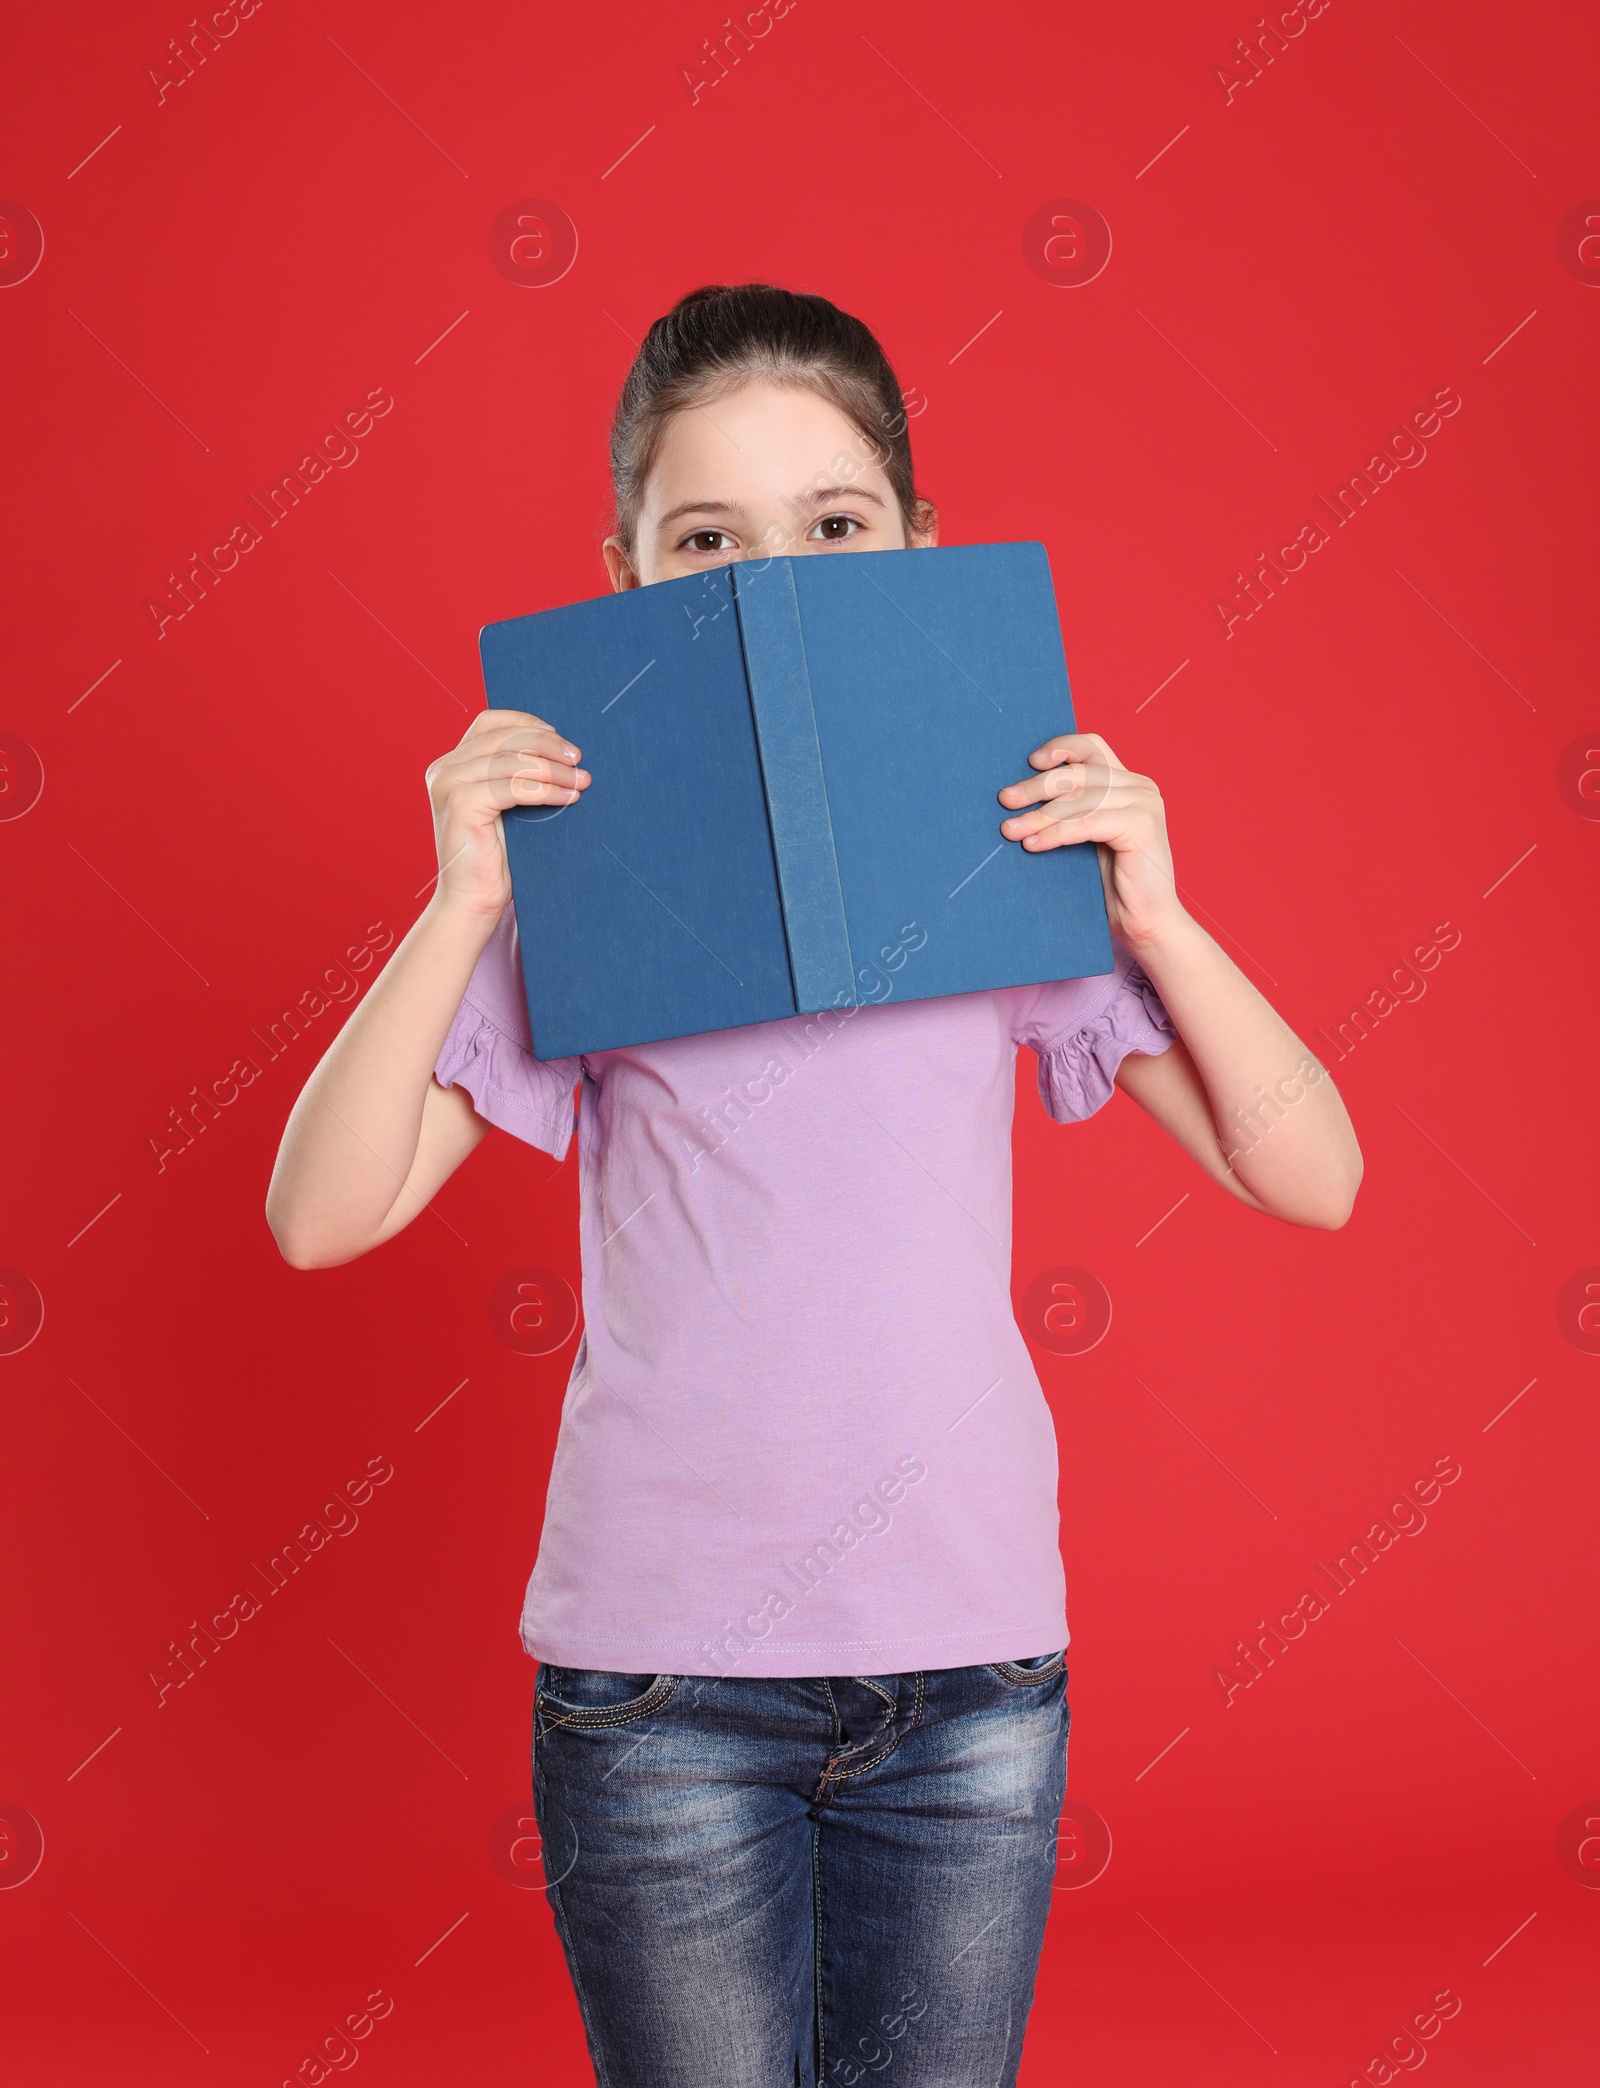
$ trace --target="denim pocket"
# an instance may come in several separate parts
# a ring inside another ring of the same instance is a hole
[[[1064,1673],[1065,1650],[1048,1655],[1036,1656],[1029,1660],[988,1664],[988,1671],[1010,1687],[1028,1687],[1052,1681]]]
[[[677,1675],[644,1675],[580,1669],[541,1663],[536,1684],[536,1702],[545,1728],[568,1726],[592,1730],[624,1725],[665,1707],[684,1678]]]

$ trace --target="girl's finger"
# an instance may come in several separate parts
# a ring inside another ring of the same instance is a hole
[[[516,806],[564,805],[576,802],[582,795],[582,788],[544,780],[528,775],[519,775],[489,781],[487,788],[488,804],[498,813]]]
[[[535,721],[534,725],[517,724],[506,727],[502,734],[489,736],[497,751],[512,747],[518,751],[530,750],[569,760],[577,759],[581,750],[552,727],[545,726]]]
[[[1100,735],[1075,733],[1056,736],[1032,752],[1028,758],[1035,767],[1052,767],[1067,761],[1088,761],[1098,757],[1106,766],[1121,767],[1115,755]]]
[[[1083,806],[1070,803],[1040,806],[1002,821],[1000,830],[1010,839],[1021,839],[1045,830],[1070,825],[1086,827],[1090,820],[1105,816],[1125,825],[1143,809],[1140,798],[1131,791],[1111,791],[1091,805]]]
[[[506,778],[518,780],[527,779],[554,784],[564,788],[584,788],[589,780],[589,772],[562,761],[525,751],[514,753],[503,751],[490,758],[488,775],[495,780]]]
[[[1061,846],[1093,841],[1105,844],[1114,850],[1153,855],[1140,838],[1125,808],[1106,807],[1082,816],[1047,820],[1041,826],[1019,837],[1023,847],[1031,852]]]
[[[1092,801],[1096,794],[1129,781],[1127,772],[1097,763],[1070,763],[1048,770],[1007,786],[997,793],[1001,802],[1017,806],[1053,799],[1068,798]]]
[[[474,747],[485,738],[524,739],[530,744],[539,743],[549,751],[575,760],[581,751],[553,726],[535,714],[501,709],[487,709],[474,718],[460,744],[465,748],[470,742]]]
[[[534,750],[496,749],[458,758],[455,765],[434,778],[436,795],[442,799],[458,791],[470,791],[520,775],[570,788],[586,788],[590,772]]]

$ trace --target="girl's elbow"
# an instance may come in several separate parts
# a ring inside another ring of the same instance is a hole
[[[335,1241],[298,1222],[269,1198],[266,1209],[266,1222],[282,1258],[289,1266],[298,1270],[316,1270],[339,1266],[359,1257],[371,1243],[356,1245]]]
[[[1358,1152],[1351,1165],[1340,1178],[1324,1185],[1318,1195],[1304,1211],[1295,1213],[1294,1221],[1309,1228],[1331,1231],[1342,1229],[1352,1216],[1364,1169]]]
[[[330,1266],[337,1257],[330,1257],[319,1244],[305,1235],[274,1221],[269,1212],[268,1225],[282,1258],[290,1267],[300,1270],[309,1270]]]

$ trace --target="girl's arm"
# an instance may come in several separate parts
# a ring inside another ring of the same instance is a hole
[[[513,805],[570,804],[588,784],[588,772],[574,767],[579,751],[532,714],[489,709],[475,719],[457,748],[431,765],[427,774],[441,871],[433,897],[313,1072],[288,1119],[268,1192],[265,1216],[284,1257],[295,1267],[316,1268],[347,1262],[377,1246],[411,1221],[489,1130],[461,1089],[443,1089],[432,1077],[436,1060],[478,960],[511,896],[499,813]]]
[[[1124,1058],[1116,1081],[1182,1144],[1209,1174],[1249,1206],[1292,1223],[1334,1229],[1348,1220],[1362,1173],[1362,1157],[1347,1113],[1331,1079],[1316,1058],[1178,900],[1160,795],[1152,781],[1125,770],[1098,735],[1073,734],[1053,740],[1029,756],[1038,775],[999,792],[1003,805],[1036,807],[1004,820],[1001,831],[1030,850],[1094,841],[1098,846],[1111,925],[1153,982],[1178,1032],[1179,1041],[1161,1056]]]

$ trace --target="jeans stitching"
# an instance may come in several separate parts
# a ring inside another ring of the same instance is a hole
[[[639,1698],[612,1711],[597,1707],[575,1707],[559,1718],[544,1718],[544,1732],[549,1733],[566,1726],[590,1730],[621,1727],[662,1707],[682,1684],[683,1676],[668,1676],[661,1679]]]
[[[911,1716],[903,1732],[896,1734],[886,1747],[875,1756],[858,1764],[854,1768],[840,1770],[835,1781],[840,1782],[861,1774],[881,1764],[896,1750],[902,1739],[919,1725],[925,1696],[925,1675],[919,1671],[916,1675],[916,1689]]]
[[[835,1780],[840,1783],[865,1773],[881,1764],[896,1750],[904,1736],[897,1733],[878,1754],[858,1764],[854,1768],[840,1770]]]
[[[1065,1655],[1052,1656],[1053,1664],[1041,1669],[1025,1669],[1012,1662],[987,1663],[989,1672],[1011,1687],[1026,1687],[1053,1680],[1064,1671]]]
[[[899,1707],[896,1695],[884,1689],[868,1676],[854,1676],[852,1679],[872,1691],[887,1705],[892,1713]]]
[[[831,1758],[825,1765],[822,1777],[813,1795],[812,1804],[826,1803],[829,1784],[863,1772],[888,1756],[898,1744],[898,1736],[880,1754],[848,1770],[842,1769],[839,1764],[849,1759],[853,1749]],[[863,1677],[851,1677],[874,1691],[887,1707],[885,1717],[874,1740],[879,1738],[892,1721],[897,1707],[896,1699]],[[837,1712],[835,1708],[835,1725],[838,1732]],[[857,1745],[871,1745],[871,1740]]]
[[[820,1840],[820,1821],[814,1821],[812,1858],[813,1876],[814,1982],[814,2044],[816,2075],[816,2088],[823,2088],[826,2069],[826,2042],[823,1955],[823,1903]]]

